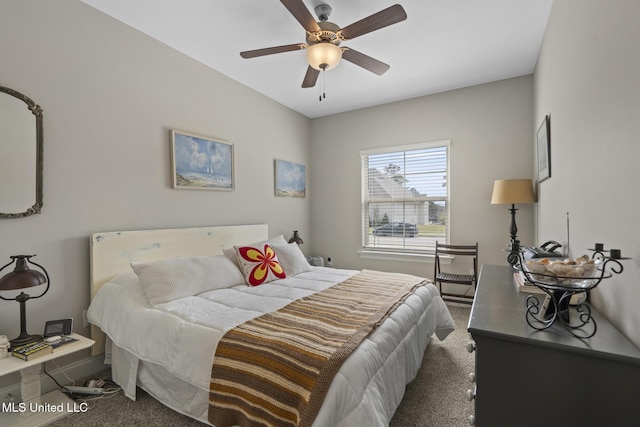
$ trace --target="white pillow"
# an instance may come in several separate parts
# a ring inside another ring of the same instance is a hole
[[[237,266],[224,256],[210,256],[175,258],[146,263],[132,263],[131,266],[139,278],[148,301],[153,306],[171,301],[182,297],[196,295],[206,291],[225,288],[244,283],[244,278]]]
[[[300,273],[311,271],[311,267],[302,251],[300,249],[297,243],[293,242],[293,243],[271,245],[276,253],[277,257],[287,276],[294,276]]]
[[[263,247],[265,243],[271,246],[276,245],[288,244],[283,235],[275,236],[264,241],[247,244],[239,245],[237,246],[244,246]],[[236,265],[240,268],[236,251],[235,247],[223,249],[223,254],[229,259]]]

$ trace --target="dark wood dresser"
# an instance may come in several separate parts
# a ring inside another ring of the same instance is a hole
[[[469,351],[475,351],[475,382],[467,396],[475,402],[475,413],[469,420],[470,424],[482,427],[519,426],[571,427],[640,426],[640,351],[593,308],[592,313],[597,324],[597,333],[589,339],[579,339],[569,334],[563,327],[556,325],[545,331],[537,331],[528,325],[525,319],[527,294],[518,292],[515,286],[512,267],[504,266],[482,265],[468,328],[474,342],[469,343]],[[604,280],[599,286],[609,286]]]

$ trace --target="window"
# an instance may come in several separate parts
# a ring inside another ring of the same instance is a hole
[[[364,250],[372,250],[415,253],[434,251],[435,241],[448,242],[449,190],[448,180],[449,174],[449,140],[436,142],[361,151],[362,187],[362,241]]]

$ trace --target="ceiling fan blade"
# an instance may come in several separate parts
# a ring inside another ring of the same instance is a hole
[[[286,52],[297,50],[301,50],[307,47],[305,46],[307,45],[298,43],[299,44],[294,44],[278,46],[247,51],[240,52],[241,56],[246,59],[251,58],[268,55]]]
[[[371,57],[362,53],[357,51],[350,48],[346,48],[342,54],[342,58],[359,66],[375,74],[380,75],[384,74],[390,67],[389,65]]]
[[[309,66],[306,73],[302,84],[302,88],[314,87],[317,81],[320,71],[315,69],[310,66]]]
[[[316,32],[321,30],[317,23],[315,19],[301,0],[281,0],[281,2],[287,9],[305,29],[306,31],[311,32]]]
[[[369,16],[346,27],[342,28],[339,32],[345,40],[352,39],[362,35],[385,27],[402,21],[407,18],[407,14],[401,5],[397,4],[388,8]]]

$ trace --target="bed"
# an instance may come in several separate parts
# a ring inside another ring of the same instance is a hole
[[[95,233],[91,237],[91,303],[88,314],[95,343],[93,354],[105,353],[105,363],[111,364],[113,378],[123,389],[127,397],[135,401],[138,386],[168,407],[205,423],[222,427],[211,422],[209,395],[213,393],[212,362],[220,360],[224,341],[232,331],[305,300],[317,297],[367,275],[385,273],[316,267],[300,260],[301,252],[278,236],[269,238],[267,224]],[[397,302],[360,342],[338,367],[335,375],[331,378],[309,426],[387,426],[404,394],[405,386],[414,379],[422,363],[423,354],[434,334],[442,341],[454,328],[454,322],[433,284],[421,280]],[[255,246],[272,245],[284,272],[293,273],[257,286],[240,283],[236,273],[229,265],[234,265],[242,279],[248,280],[240,258],[230,261],[241,246]]]

